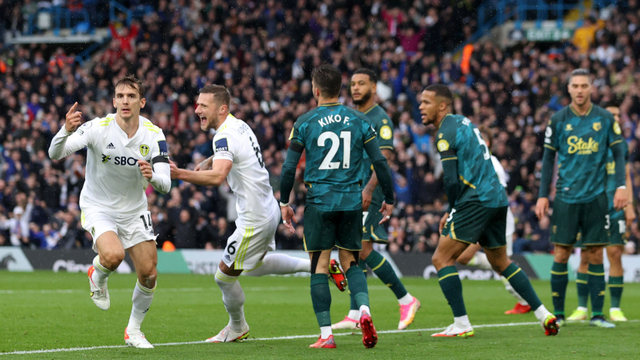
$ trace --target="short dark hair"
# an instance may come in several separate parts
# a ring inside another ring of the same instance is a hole
[[[328,98],[333,98],[339,95],[342,85],[342,77],[338,68],[329,64],[322,64],[312,70],[311,77],[314,84],[320,91],[322,95]]]
[[[590,72],[588,69],[580,68],[579,68],[572,71],[569,77],[568,82],[571,83],[572,78],[576,76],[585,76],[590,77]]]
[[[214,98],[214,101],[218,102],[222,105],[227,105],[228,108],[230,104],[230,94],[228,90],[225,86],[219,85],[207,85],[202,88],[199,91],[200,94],[213,94]]]
[[[619,108],[620,107],[620,103],[616,100],[618,99],[613,99],[609,101],[606,101],[600,104],[600,107],[605,108],[605,109],[609,107],[615,107]]]
[[[434,92],[437,98],[438,97],[442,97],[446,99],[446,101],[447,105],[451,106],[453,102],[453,95],[449,87],[443,84],[434,84],[429,86],[424,90],[427,91]]]
[[[377,83],[378,79],[376,74],[373,70],[366,68],[358,68],[353,74],[353,75],[360,74],[364,74],[369,76],[371,82],[373,83]]]
[[[122,78],[117,81],[114,87],[114,95],[115,93],[115,89],[121,85],[122,85],[136,89],[137,89],[140,97],[140,99],[144,98],[145,88],[141,81],[136,78],[132,75],[126,75],[126,76]]]

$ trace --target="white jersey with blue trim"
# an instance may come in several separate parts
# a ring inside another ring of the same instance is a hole
[[[214,152],[213,161],[220,159],[233,161],[232,167],[227,177],[227,181],[231,189],[237,196],[236,206],[238,215],[236,222],[237,226],[243,227],[261,225],[278,216],[280,211],[269,182],[269,174],[265,167],[259,143],[252,129],[243,121],[229,114],[223,123],[217,130],[213,140],[213,148]]]
[[[117,123],[114,113],[86,122],[70,135],[63,126],[54,138],[49,151],[56,158],[67,156],[85,147],[87,148],[87,157],[85,181],[80,197],[80,208],[84,211],[96,211],[122,215],[134,215],[148,209],[147,199],[145,191],[149,182],[142,176],[137,160],[144,160],[152,164],[154,158],[159,164],[162,159],[162,172],[159,172],[159,166],[154,166],[154,177],[151,182],[155,185],[156,176],[163,176],[162,192],[168,192],[170,188],[170,179],[167,183],[165,171],[168,167],[168,149],[165,137],[161,129],[140,115],[138,130],[131,139]]]

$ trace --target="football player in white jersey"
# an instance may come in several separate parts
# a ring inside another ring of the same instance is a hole
[[[231,190],[238,196],[236,205],[238,216],[236,222],[237,228],[227,241],[227,246],[214,278],[223,293],[223,302],[230,318],[229,323],[216,336],[209,338],[206,342],[230,342],[247,338],[249,334],[249,327],[246,322],[243,308],[245,296],[237,278],[245,271],[248,276],[260,276],[270,274],[288,274],[298,272],[310,272],[310,260],[292,257],[282,254],[265,254],[269,251],[275,250],[275,234],[280,221],[280,208],[269,182],[269,175],[263,162],[261,150],[256,137],[251,128],[245,122],[229,114],[230,94],[224,86],[208,85],[201,89],[195,112],[200,118],[202,131],[216,130],[213,142],[214,155],[197,166],[194,171],[179,169],[172,161],[170,165],[172,178],[203,186],[220,186],[226,178]]]
[[[469,246],[458,258],[457,262],[464,265],[474,266],[486,270],[491,270],[491,266],[486,256],[483,252],[479,252],[481,246],[477,244]],[[504,277],[500,277],[509,293],[515,297],[518,301],[513,309],[506,311],[505,314],[523,314],[531,311],[531,306],[518,294]],[[506,248],[508,257],[512,255],[513,235],[515,231],[515,222],[514,215],[509,207],[507,214],[506,239]],[[492,164],[499,178],[501,184],[506,188],[507,184],[505,171],[499,161],[495,156],[491,155]],[[493,136],[490,129],[480,125],[479,129],[484,140],[488,145],[490,150],[493,143]]]
[[[52,159],[58,160],[87,147],[86,180],[80,195],[81,221],[83,227],[93,235],[93,248],[98,254],[88,272],[92,301],[102,310],[110,309],[110,301],[107,284],[108,277],[124,259],[126,250],[134,263],[138,278],[133,294],[133,305],[128,325],[125,329],[124,339],[127,344],[139,348],[153,348],[139,328],[151,304],[156,286],[156,273],[157,256],[155,238],[150,213],[147,209],[147,199],[145,190],[149,183],[160,193],[169,193],[171,183],[167,144],[162,130],[140,115],[140,109],[145,106],[144,89],[142,83],[133,77],[125,77],[116,82],[113,103],[116,113],[81,124],[82,116],[75,103],[66,115],[66,122],[52,140],[48,153]]]

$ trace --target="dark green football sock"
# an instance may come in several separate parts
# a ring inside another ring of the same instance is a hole
[[[358,262],[358,264],[361,269],[365,275],[366,278],[367,274],[367,264],[365,260],[359,259]]]
[[[374,249],[365,260],[366,263],[383,283],[393,291],[398,300],[407,294],[406,289],[385,257],[376,251]]]
[[[514,263],[511,263],[502,273],[501,275],[508,280],[515,291],[530,305],[532,310],[538,309],[542,304],[531,284],[527,276],[521,268]]]
[[[354,292],[352,292],[350,287],[349,285],[350,303],[350,310],[359,310],[359,306],[357,304],[354,296]],[[361,268],[366,280],[367,274],[367,263],[364,261],[366,260],[358,259],[358,264],[360,268]]]
[[[598,316],[603,315],[602,309],[603,310],[605,294],[606,284],[604,277],[604,268],[603,264],[589,264],[588,271],[588,284],[592,307],[592,316]]]
[[[352,266],[346,271],[346,275],[349,286],[351,293],[351,295],[354,299],[358,310],[362,305],[369,306],[369,299],[366,278],[363,273],[361,269],[357,266]]]
[[[467,315],[463,298],[461,282],[456,267],[452,265],[442,268],[438,272],[439,283],[445,297],[452,310],[454,317],[458,317]]]
[[[568,282],[568,267],[566,263],[565,264],[554,262],[552,266],[551,273],[551,284],[552,296],[554,308],[554,314],[564,316],[564,309],[566,293],[566,290]]]
[[[320,327],[331,325],[330,311],[331,301],[331,296],[327,274],[312,274],[310,283],[312,303],[317,320]]]
[[[609,276],[609,288],[611,296],[611,308],[620,308],[621,297],[623,290],[623,283],[624,285],[623,277],[613,277]]]
[[[354,294],[349,288],[350,300],[350,310],[359,310],[359,308],[356,302],[354,295]]]
[[[588,304],[589,293],[588,280],[588,273],[582,273],[578,272],[576,282],[578,297],[578,306],[581,307],[587,308]]]

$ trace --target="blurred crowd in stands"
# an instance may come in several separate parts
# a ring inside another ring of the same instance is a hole
[[[447,83],[455,93],[454,111],[494,130],[492,152],[507,170],[509,202],[516,218],[514,252],[549,252],[549,218],[538,220],[533,213],[539,185],[544,131],[550,116],[570,101],[565,86],[570,70],[580,67],[590,69],[594,79],[593,102],[617,101],[621,107],[621,128],[630,148],[636,203],[640,196],[640,159],[638,151],[640,104],[640,13],[637,1],[630,0],[602,17],[594,12],[569,42],[550,45],[523,41],[504,50],[489,41],[476,44],[465,68],[451,55],[476,29],[477,0],[419,0],[398,3],[378,0],[193,1],[185,0],[161,0],[151,4],[156,10],[137,21],[111,24],[112,41],[83,66],[74,62],[73,55],[61,48],[37,44],[5,47],[0,68],[0,230],[0,245],[58,248],[91,247],[91,236],[80,226],[78,198],[85,177],[84,156],[81,152],[58,162],[47,158],[48,143],[61,126],[69,106],[77,101],[87,121],[114,111],[112,106],[113,82],[126,74],[133,74],[145,82],[147,104],[142,113],[163,129],[169,144],[171,158],[181,167],[191,168],[212,154],[211,141],[213,134],[201,132],[194,110],[199,87],[212,83],[228,86],[232,96],[232,114],[246,121],[258,136],[276,198],[279,194],[280,173],[295,118],[317,106],[311,92],[310,73],[313,67],[326,62],[339,67],[345,78],[340,100],[352,106],[348,88],[350,74],[359,67],[373,68],[379,75],[377,98],[395,125],[395,158],[392,165],[398,207],[388,226],[390,252],[432,252],[438,243],[438,223],[447,206],[441,179],[442,170],[432,136],[436,130],[421,125],[417,97],[425,87],[434,83]],[[164,196],[147,189],[149,204],[159,246],[169,239],[179,248],[222,248],[235,225],[235,199],[228,187],[206,188],[175,182],[170,194]],[[293,234],[280,228],[276,237],[280,249],[301,249],[305,192],[300,170],[293,200],[298,218],[302,220]],[[631,229],[627,253],[635,253],[640,233],[636,222]]]

